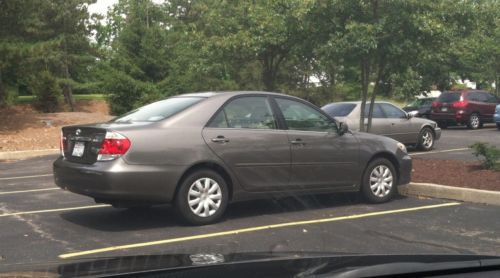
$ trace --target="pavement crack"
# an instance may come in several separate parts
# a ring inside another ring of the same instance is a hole
[[[441,244],[432,242],[407,239],[399,236],[394,235],[390,235],[385,233],[369,230],[367,230],[366,233],[373,236],[379,237],[383,237],[394,240],[410,244],[419,244],[424,245],[441,248],[455,251],[461,254],[476,254],[474,253],[469,250],[457,247]]]
[[[43,230],[41,226],[37,224],[31,219],[24,218],[23,216],[19,215],[12,215],[11,217],[19,221],[24,223],[30,227],[33,232],[42,238],[45,239],[62,244],[65,246],[69,245],[69,242],[62,240],[57,239],[53,237],[50,233]],[[3,214],[9,214],[16,213],[16,211],[9,210],[6,206],[2,205],[1,207],[0,205],[0,212]]]

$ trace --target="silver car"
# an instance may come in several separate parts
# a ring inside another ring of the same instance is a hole
[[[117,207],[130,207],[155,204],[171,203],[183,220],[192,224],[207,224],[219,219],[230,202],[276,196],[348,191],[361,193],[370,202],[384,202],[390,200],[397,191],[397,185],[409,183],[412,163],[404,145],[390,138],[363,133],[350,132],[345,125],[341,125],[315,106],[301,99],[281,94],[258,92],[227,92],[223,93],[202,93],[181,95],[147,105],[106,123],[63,127],[61,139],[61,155],[53,164],[55,182],[60,188],[92,197],[98,202],[111,204]]]
[[[435,143],[441,137],[441,130],[434,121],[426,119],[413,117],[412,113],[407,113],[396,106],[388,102],[375,102],[373,110],[372,126],[370,132],[374,134],[386,136],[394,139],[407,145],[415,145],[419,150],[428,151],[433,148]],[[338,121],[347,123],[351,130],[359,130],[359,123],[361,107],[361,101],[355,102],[341,102],[333,103],[323,106],[322,109],[329,115]],[[370,104],[365,105],[365,115],[368,116]],[[369,123],[365,118],[365,127]]]

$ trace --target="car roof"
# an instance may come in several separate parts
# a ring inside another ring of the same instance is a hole
[[[335,104],[340,104],[338,103],[347,104],[361,104],[361,101],[346,101],[342,102],[333,102],[326,105]],[[394,105],[393,103],[385,101],[376,101],[374,102],[378,104],[381,103],[385,103]],[[368,104],[371,102],[369,101],[365,102]]]
[[[173,97],[201,97],[205,98],[220,97],[226,97],[228,98],[233,96],[242,95],[261,95],[259,94],[265,95],[269,95],[285,97],[293,98],[301,100],[300,98],[293,96],[285,94],[272,92],[260,91],[208,91],[206,92],[188,93],[175,96]]]

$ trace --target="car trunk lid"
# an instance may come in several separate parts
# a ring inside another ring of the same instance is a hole
[[[92,164],[96,162],[101,145],[106,135],[106,130],[107,129],[89,126],[71,126],[62,128],[62,141],[64,155],[68,161],[79,163]]]

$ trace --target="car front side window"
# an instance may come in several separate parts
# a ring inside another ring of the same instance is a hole
[[[404,112],[400,109],[390,104],[386,103],[381,103],[383,104],[380,104],[384,112],[387,116],[387,118],[402,118],[406,117],[406,113]]]
[[[208,126],[218,128],[237,128],[260,129],[277,129],[276,121],[267,97],[263,96],[259,97],[242,97],[234,99],[225,105],[217,114],[213,119]]]
[[[289,130],[311,131],[326,132],[333,131],[337,131],[336,124],[327,117],[315,109],[303,103],[296,101],[287,99],[277,98],[276,97],[276,101],[284,117],[287,126]]]

